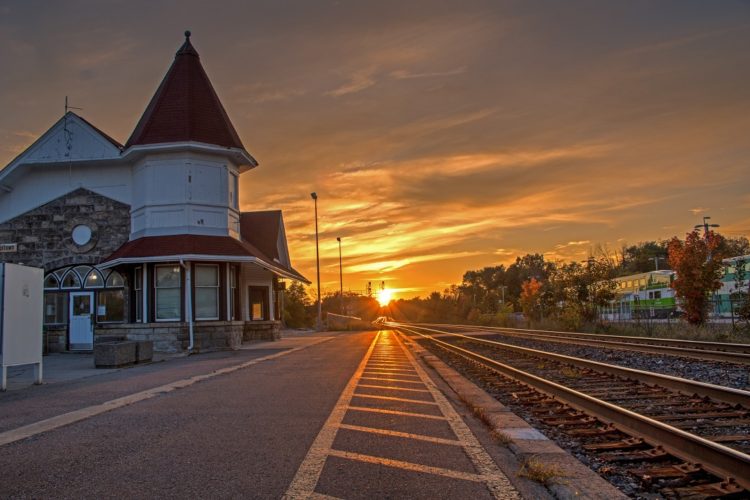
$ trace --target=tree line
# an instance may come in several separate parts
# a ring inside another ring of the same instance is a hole
[[[616,298],[616,278],[660,269],[674,269],[678,275],[673,286],[688,323],[701,324],[707,320],[711,292],[720,289],[723,270],[722,259],[750,254],[750,243],[746,237],[727,238],[710,231],[703,237],[697,230],[687,234],[684,241],[676,237],[669,240],[640,242],[612,252],[601,246],[592,250],[588,259],[580,262],[547,261],[542,254],[529,254],[517,257],[515,263],[466,271],[460,284],[449,287],[441,293],[436,291],[425,298],[401,299],[390,307],[394,317],[399,320],[491,324],[507,325],[509,317],[522,314],[527,321],[552,320],[563,328],[577,330],[585,324],[599,322],[599,310]],[[742,273],[738,273],[740,293],[735,298],[740,305],[738,314],[750,319],[747,290]]]
[[[512,318],[521,316],[528,321],[549,320],[565,329],[578,330],[585,324],[599,322],[599,310],[610,303],[616,296],[615,278],[660,269],[673,269],[678,274],[673,286],[684,311],[686,320],[697,325],[706,321],[710,302],[710,293],[719,289],[723,268],[722,259],[750,254],[750,243],[746,237],[726,238],[711,231],[702,236],[697,230],[687,234],[683,241],[676,237],[669,240],[647,241],[612,251],[602,246],[594,247],[585,261],[547,261],[542,254],[527,254],[519,257],[510,265],[490,266],[465,272],[461,282],[439,292],[435,291],[425,297],[396,300],[383,309],[374,298],[350,292],[326,294],[322,297],[323,317],[329,312],[356,316],[370,321],[384,314],[403,321],[490,324],[507,325]],[[317,309],[312,290],[294,282],[286,290],[284,300],[284,323],[291,328],[309,328],[315,324]],[[744,274],[740,271],[737,276],[739,280],[738,313],[750,321],[750,308]]]

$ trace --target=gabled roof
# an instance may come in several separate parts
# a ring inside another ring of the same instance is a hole
[[[198,53],[190,42],[190,32],[187,30],[185,42],[176,54],[175,59],[126,144],[126,148],[137,145],[182,142],[198,142],[238,149],[245,151],[244,147],[201,64]]]
[[[273,210],[269,211],[244,212],[240,214],[240,232],[242,239],[252,244],[259,249],[266,255],[274,259],[281,260],[278,243],[280,228],[281,214],[281,210]]]
[[[297,271],[291,267],[272,259],[250,243],[227,236],[187,235],[177,235],[142,237],[125,243],[104,261],[98,267],[106,268],[125,263],[144,262],[174,261],[182,259],[188,260],[209,261],[214,260],[236,262],[251,261],[283,277],[301,281],[310,284],[308,280]]]
[[[27,164],[51,164],[95,160],[105,160],[119,158],[123,146],[117,141],[72,111],[69,111],[32,144],[15,158],[4,168],[0,172],[0,181],[2,181],[20,166]]]

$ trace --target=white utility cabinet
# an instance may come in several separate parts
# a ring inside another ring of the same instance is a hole
[[[37,385],[42,383],[43,297],[43,269],[7,263],[0,263],[0,389],[5,390],[7,386],[7,367],[34,364]]]

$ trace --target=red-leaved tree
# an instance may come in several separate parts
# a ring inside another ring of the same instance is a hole
[[[710,230],[705,237],[701,237],[697,229],[686,235],[686,240],[682,241],[676,237],[672,238],[668,244],[668,261],[670,266],[677,274],[672,286],[681,306],[685,312],[687,321],[692,324],[702,324],[707,320],[710,304],[710,294],[721,287],[722,257],[719,250],[724,238]]]
[[[535,278],[533,277],[521,284],[521,292],[519,300],[522,309],[525,316],[530,319],[539,319],[540,315],[540,299],[542,284]]]

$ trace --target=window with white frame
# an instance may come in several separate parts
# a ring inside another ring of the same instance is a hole
[[[195,311],[196,319],[203,320],[219,320],[219,265],[196,265],[194,282],[195,290]]]
[[[143,268],[141,267],[135,268],[134,283],[135,316],[136,322],[140,322],[143,321]]]
[[[62,324],[66,324],[68,320],[68,293],[64,292],[44,292],[44,324],[49,325]]]
[[[229,289],[230,287],[229,304],[230,311],[229,320],[238,320],[239,318],[237,313],[238,295],[238,289],[237,285],[238,277],[238,268],[234,265],[229,265]]]
[[[155,267],[154,289],[155,293],[154,299],[155,303],[155,319],[158,321],[179,321],[181,318],[181,267],[177,264],[172,265],[161,265]]]

